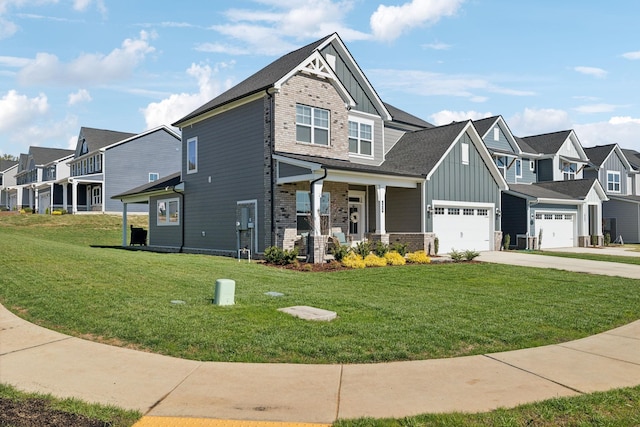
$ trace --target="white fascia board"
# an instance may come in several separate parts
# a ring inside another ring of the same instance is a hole
[[[416,178],[388,175],[373,174],[351,171],[336,170],[328,169],[326,181],[348,183],[356,185],[381,185],[390,187],[411,188],[417,188],[417,184],[425,181],[421,178]]]
[[[361,79],[366,85],[368,90],[374,96],[374,102],[377,106],[378,111],[384,112],[381,115],[384,121],[391,121],[392,119],[391,115],[386,108],[384,104],[371,84],[368,79],[344,44],[338,35],[334,33],[334,36],[325,41],[322,45],[317,48],[321,50],[333,41],[337,43],[338,50],[342,53],[343,57],[348,58]]]
[[[470,129],[472,130],[469,133],[472,142],[480,154],[484,162],[488,168],[492,176],[497,183],[500,190],[504,191],[508,189],[508,184],[498,169],[497,166],[493,160],[493,156],[489,152],[487,148],[472,122],[470,119],[461,131],[451,143],[449,147],[429,173],[425,179],[430,180],[432,176],[441,165],[463,135]]]
[[[462,208],[466,207],[481,208],[493,209],[496,207],[495,203],[473,202],[458,201],[442,200],[438,200],[434,199],[431,204],[435,207],[438,206],[459,207]]]
[[[321,164],[314,162],[295,159],[289,158],[285,156],[277,155],[277,154],[272,156],[273,159],[279,162],[286,163],[291,165],[309,169],[315,171],[321,168],[322,166]]]
[[[574,205],[572,206],[582,205],[586,202],[585,201],[580,199],[563,199],[543,198],[538,198],[537,200],[539,204],[546,204],[569,205]]]
[[[574,145],[576,149],[580,155],[582,159],[585,159],[585,161],[588,161],[588,157],[585,152],[574,130],[571,130],[568,138],[569,138]]]
[[[312,55],[308,57],[295,68],[288,73],[274,84],[274,89],[279,91],[285,82],[298,73],[312,73],[317,76],[325,79],[331,82],[333,86],[337,89],[345,103],[350,107],[355,107],[356,103],[342,83],[337,77],[335,73],[331,67],[318,51],[316,50]],[[312,72],[305,68],[308,63],[314,61],[316,61],[320,63],[325,71],[321,71],[317,69]]]
[[[257,100],[263,98],[265,94],[265,90],[261,90],[257,92],[246,96],[235,101],[224,104],[210,111],[201,114],[186,121],[181,124],[179,129],[183,129],[205,120],[241,106]]]
[[[616,143],[613,148],[602,163],[604,164],[614,152],[617,153],[619,158],[620,158],[628,172],[632,171],[633,169],[628,160],[620,148],[617,143]]]
[[[596,179],[592,187],[589,192],[593,191],[597,191],[596,192],[601,201],[608,201],[609,199],[606,193],[599,180]]]

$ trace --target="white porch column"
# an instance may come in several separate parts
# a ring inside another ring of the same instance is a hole
[[[50,196],[49,207],[49,214],[53,214],[52,213],[54,209],[54,196],[55,190],[54,192],[55,186],[55,185],[53,182],[49,184],[50,191],[49,198]]]
[[[68,187],[67,183],[64,183],[62,184],[63,194],[62,209],[67,210],[68,210],[67,199],[67,187]]]
[[[312,226],[312,234],[316,236],[321,235],[321,220],[320,209],[322,193],[323,185],[323,180],[318,180],[320,181],[313,182],[311,190],[311,205],[313,222],[311,226]]]
[[[127,203],[123,201],[123,219],[122,224],[123,222],[122,233],[122,246],[127,246]]]
[[[386,234],[386,205],[386,185],[376,185],[376,208],[377,212],[376,219],[376,234]]]
[[[77,188],[78,186],[77,181],[73,180],[72,183],[72,213],[75,214],[78,212],[77,199]]]
[[[33,199],[33,207],[34,207],[33,211],[36,213],[40,213],[39,210],[39,190],[38,188],[34,188],[32,189]]]

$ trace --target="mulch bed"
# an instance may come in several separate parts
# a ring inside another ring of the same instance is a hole
[[[26,399],[16,400],[0,398],[0,426],[25,427],[67,427],[71,426],[78,427],[104,427],[112,425],[103,421],[89,418],[84,416],[53,409],[52,409],[47,401],[42,399]]]

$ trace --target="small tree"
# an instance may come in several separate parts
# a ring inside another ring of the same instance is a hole
[[[437,257],[439,250],[439,241],[438,237],[435,237],[434,240],[434,253]]]
[[[510,246],[510,242],[511,238],[510,239],[510,234],[506,233],[504,237],[504,242],[503,244],[504,250],[509,250]]]

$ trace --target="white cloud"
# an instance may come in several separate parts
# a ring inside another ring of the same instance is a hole
[[[632,51],[634,52],[629,52],[622,54],[623,57],[630,60],[640,60],[640,51]]]
[[[396,39],[405,32],[425,24],[433,24],[440,20],[442,17],[454,15],[458,10],[463,2],[463,0],[414,0],[399,6],[390,6],[380,5],[370,18],[370,25],[375,38],[386,41],[391,41]]]
[[[456,111],[442,110],[442,111],[435,113],[430,116],[431,122],[438,126],[449,124],[453,122],[459,122],[469,120],[477,120],[493,116],[492,112],[485,112],[485,113],[474,111]]]
[[[19,72],[19,78],[22,84],[35,84],[82,85],[107,83],[129,77],[138,64],[142,62],[148,54],[156,49],[149,43],[153,35],[141,30],[138,39],[125,39],[120,48],[115,49],[107,55],[101,54],[84,54],[68,64],[60,62],[57,56],[47,53],[38,53],[35,59]]]
[[[451,45],[445,43],[437,42],[433,42],[435,43],[431,43],[422,45],[424,48],[436,50],[447,50],[451,48]]]
[[[18,31],[19,27],[14,23],[5,19],[0,16],[0,40],[8,38],[12,36]]]
[[[576,66],[574,70],[582,74],[588,75],[599,78],[603,78],[607,76],[608,72],[600,68],[583,66]]]
[[[46,95],[40,94],[33,98],[20,94],[16,90],[11,90],[0,99],[0,131],[6,132],[11,131],[27,126],[28,124],[40,119],[48,113],[50,107]]]
[[[603,104],[592,104],[579,106],[574,109],[581,113],[590,113],[588,114],[597,113],[605,113],[614,111],[621,106],[617,105],[610,104],[606,104],[602,103]]]
[[[73,0],[73,9],[77,11],[83,12],[87,10],[91,4],[95,2],[92,0]],[[107,9],[104,3],[104,0],[96,0],[95,3],[98,10],[102,15],[106,15]]]
[[[220,64],[216,69],[208,65],[200,65],[192,64],[190,68],[186,71],[189,76],[196,79],[198,83],[198,93],[187,93],[173,94],[161,101],[148,104],[146,108],[140,109],[145,119],[147,130],[162,125],[169,125],[212,99],[216,96],[232,86],[232,82],[227,80],[223,82],[216,81],[211,77],[219,71],[219,68],[226,68],[229,64]]]
[[[72,93],[68,95],[68,105],[71,106],[75,105],[82,102],[89,102],[93,99],[92,98],[89,92],[85,89],[80,89],[78,92]]]
[[[640,140],[637,135],[640,134],[640,118],[622,117],[612,117],[609,121],[575,125],[574,128],[581,142],[585,147],[615,143],[626,149],[632,149],[640,151]]]
[[[0,56],[0,66],[3,66],[15,68],[21,68],[27,66],[31,60],[27,58],[15,57],[4,56]]]
[[[552,109],[534,109],[526,108],[524,112],[516,114],[506,121],[515,135],[520,136],[528,136],[557,131],[564,130],[572,128],[572,123],[567,112],[562,110]]]

